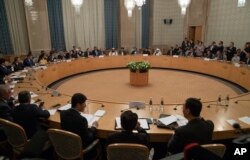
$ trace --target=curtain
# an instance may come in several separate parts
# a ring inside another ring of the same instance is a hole
[[[11,40],[8,24],[7,16],[6,13],[4,0],[0,0],[0,52],[4,54],[12,54],[13,52],[13,50]]]
[[[118,48],[118,38],[119,18],[119,0],[104,0],[105,14],[105,25],[106,43],[106,48]]]
[[[14,54],[21,55],[28,53],[29,49],[29,42],[28,37],[26,20],[25,16],[24,1],[20,0],[5,0],[6,14],[7,14],[8,22],[10,33],[11,38],[13,46]]]
[[[141,34],[142,42],[142,48],[148,48],[149,46],[149,34],[150,30],[149,32],[150,20],[150,4],[149,0],[146,0],[146,4],[142,6],[142,36]]]
[[[47,0],[48,14],[49,19],[50,35],[51,42],[52,48],[59,51],[61,50],[65,50],[65,43],[64,32],[63,23],[62,6],[62,0]]]
[[[70,0],[62,0],[63,12],[63,19],[64,27],[65,39],[66,49],[68,50],[72,49],[73,44],[74,46],[81,47],[83,51],[87,48],[94,48],[92,47],[96,46],[99,48],[103,48],[105,45],[105,34],[104,11],[104,0],[84,0],[83,6],[81,8],[80,13],[76,13],[74,8],[72,5]]]

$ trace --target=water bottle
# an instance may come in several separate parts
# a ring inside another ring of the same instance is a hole
[[[220,106],[221,104],[221,95],[219,95],[217,102],[217,106]]]
[[[229,95],[227,95],[225,101],[225,105],[228,106],[229,106],[229,99],[230,101]]]
[[[164,101],[162,96],[160,104],[160,112],[163,112],[164,110]]]
[[[152,112],[153,106],[152,97],[150,97],[149,104],[149,111]]]

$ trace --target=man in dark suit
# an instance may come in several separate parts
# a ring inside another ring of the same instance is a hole
[[[121,125],[123,130],[120,132],[115,133],[110,135],[107,140],[108,145],[109,144],[118,143],[133,143],[145,145],[147,146],[148,144],[149,138],[147,132],[143,129],[141,128],[139,123],[138,122],[138,118],[137,114],[132,112],[133,111],[126,111],[122,113],[120,117],[121,121]],[[133,133],[134,128],[135,129],[139,132],[137,133]]]
[[[184,126],[180,127],[175,130],[175,134],[173,135],[169,141],[168,146],[168,152],[172,153],[173,154],[177,153],[182,152],[184,148],[187,144],[197,142],[195,143],[204,144],[211,143],[214,126],[214,125],[212,121],[206,121],[202,118],[200,117],[200,113],[202,109],[202,104],[199,99],[193,98],[188,98],[185,103],[183,107],[183,112],[184,116],[188,119],[188,123]]]
[[[0,118],[5,119],[11,121],[13,121],[12,112],[12,108],[8,103],[9,99],[10,101],[11,95],[11,90],[8,85],[5,85],[1,84],[0,87]],[[3,130],[1,128],[1,124],[0,126],[0,141],[5,140],[6,138],[6,137]]]
[[[95,56],[99,56],[100,55],[99,51],[96,46],[95,46],[91,53],[91,55],[95,57]]]
[[[25,59],[24,58],[23,65],[25,67],[31,67],[35,65],[35,63],[34,63],[32,58],[32,54],[30,51]]]
[[[11,72],[11,70],[7,68],[5,64],[6,60],[4,58],[0,58],[0,75],[1,77],[8,76]]]
[[[18,95],[18,100],[20,104],[14,108],[13,112],[13,116],[14,122],[22,126],[24,129],[26,133],[28,138],[30,138],[37,132],[42,129],[42,128],[39,121],[41,117],[42,118],[47,118],[51,115],[50,114],[47,110],[43,110],[42,107],[44,106],[39,106],[39,107],[35,104],[30,104],[31,100],[31,97],[30,92],[26,91],[21,91]]]
[[[60,116],[61,124],[61,128],[68,131],[72,132],[79,135],[82,139],[83,148],[87,147],[90,144],[95,140],[96,128],[98,125],[97,121],[93,123],[91,128],[88,128],[88,123],[86,118],[82,116],[81,116],[80,112],[83,112],[86,106],[86,103],[85,103],[87,99],[86,96],[80,93],[77,93],[73,95],[71,99],[71,103],[72,105],[70,109],[63,111],[62,110]]]
[[[234,46],[234,42],[230,42],[230,46],[229,47],[228,46],[226,51],[227,61],[231,61],[234,56],[235,53],[236,55],[236,47]]]
[[[246,64],[249,65],[250,65],[250,51],[248,54],[247,52],[246,59]]]

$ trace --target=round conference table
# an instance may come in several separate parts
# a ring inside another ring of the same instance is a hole
[[[66,93],[63,93],[59,96],[51,96],[53,89],[48,88],[48,86],[68,77],[79,74],[89,72],[108,69],[125,68],[129,61],[139,61],[144,60],[149,62],[153,68],[159,68],[172,69],[195,72],[220,78],[231,82],[243,87],[246,91],[250,90],[250,67],[244,65],[236,68],[236,66],[228,62],[223,61],[205,60],[200,58],[184,57],[156,56],[141,56],[119,56],[92,58],[83,58],[50,64],[44,69],[34,70],[24,79],[23,83],[18,83],[15,88],[15,92],[17,93],[22,90],[28,90],[38,94],[38,98],[45,102],[45,108],[49,109],[57,104],[61,106],[65,105],[70,102],[71,96]],[[219,106],[213,105],[207,108],[206,106],[211,103],[216,103],[216,100],[208,102],[203,102],[203,107],[201,115],[204,119],[209,119],[213,121],[215,126],[213,136],[213,140],[218,140],[234,138],[240,135],[226,120],[231,119],[237,120],[243,129],[250,132],[250,125],[239,121],[238,117],[250,116],[250,96],[249,91],[236,97],[230,97],[229,106]],[[88,112],[91,114],[95,113],[98,109],[104,109],[106,112],[104,116],[99,119],[98,124],[97,137],[102,138],[106,138],[110,133],[115,132],[115,117],[120,117],[121,111],[129,108],[128,104],[113,102],[104,102],[101,100],[88,100]],[[145,109],[131,109],[132,111],[137,113],[140,118],[158,118],[160,114],[164,113],[169,115],[174,114],[182,115],[182,101],[178,104],[165,104],[163,112],[155,111],[150,112],[147,105],[146,105]],[[167,142],[174,132],[174,130],[159,128],[151,123],[149,132],[151,142]],[[55,114],[50,116],[49,121],[50,126],[56,128],[60,128],[60,114],[57,110]]]

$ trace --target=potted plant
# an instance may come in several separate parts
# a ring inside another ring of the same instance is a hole
[[[151,67],[150,63],[145,61],[140,61],[136,62],[132,61],[128,63],[127,66],[130,70],[130,84],[136,86],[144,86],[148,84],[148,71]]]
[[[149,72],[148,71],[151,67],[150,63],[146,61],[140,61],[136,62],[132,61],[128,63],[127,66],[130,70],[132,72],[136,72],[137,70],[141,73],[145,72]]]

